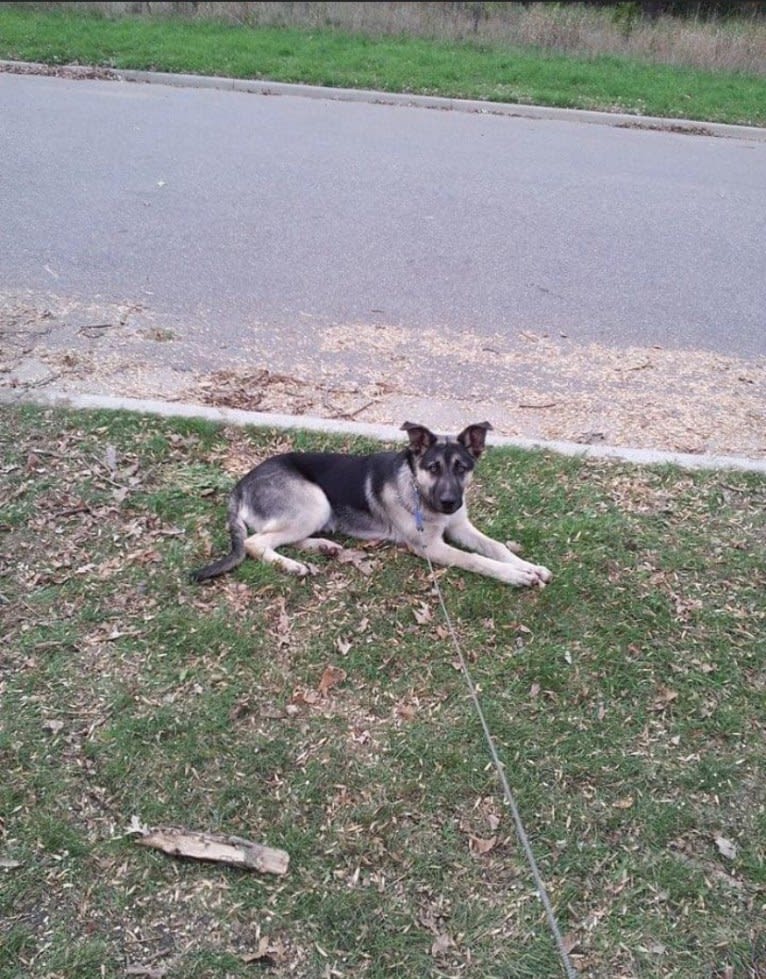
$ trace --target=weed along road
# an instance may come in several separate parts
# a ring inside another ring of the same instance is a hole
[[[641,384],[640,403],[648,406],[672,385],[675,402],[725,403],[763,405],[766,310],[763,237],[766,219],[766,142],[527,118],[161,85],[0,74],[1,229],[0,286],[9,364],[17,383],[136,393],[220,397],[260,385],[258,399],[245,406],[389,421],[430,406],[447,427],[464,420],[467,399],[482,402],[505,429],[546,437],[627,439],[639,444],[648,422],[624,396]],[[730,436],[694,412],[665,447],[760,452],[761,434],[734,445],[747,423],[735,415]]]

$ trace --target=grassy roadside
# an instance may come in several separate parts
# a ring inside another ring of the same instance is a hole
[[[71,63],[257,78],[356,88],[365,88],[555,106],[574,107],[766,126],[766,78],[647,64],[609,56],[588,59],[532,52],[498,45],[430,41],[404,37],[372,39],[334,31],[232,26],[213,22],[134,18],[115,20],[74,12],[41,12],[6,6],[0,8],[0,57],[57,64]]]
[[[72,413],[27,407],[2,409],[0,609],[4,638],[0,669],[0,977],[81,979],[139,974],[193,979],[271,975],[536,977],[560,974],[541,913],[496,786],[423,564],[393,548],[368,549],[372,570],[325,561],[318,576],[301,583],[251,562],[209,588],[189,585],[185,572],[224,545],[223,502],[232,479],[264,454],[289,444],[283,432],[233,430],[119,413]],[[442,583],[577,965],[584,977],[750,977],[766,969],[764,626],[766,483],[762,477],[584,462],[496,449],[483,461],[474,499],[476,523],[498,537],[514,536],[557,574],[545,592],[519,592],[456,571],[443,574]],[[285,878],[263,878],[211,865],[180,862],[136,846],[124,833],[133,814],[145,822],[241,835],[289,850],[292,868]],[[289,440],[302,448],[362,444],[297,434]]]

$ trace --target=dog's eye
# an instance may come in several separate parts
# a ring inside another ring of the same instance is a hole
[[[437,474],[440,472],[441,468],[440,464],[437,462],[433,462],[427,466],[427,470],[432,474]]]
[[[466,465],[459,461],[454,464],[454,470],[457,474],[461,474],[465,473],[468,469]]]

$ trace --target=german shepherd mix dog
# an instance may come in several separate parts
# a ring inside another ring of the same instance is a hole
[[[344,552],[341,544],[313,535],[332,532],[361,539],[390,540],[407,545],[417,555],[430,557],[433,563],[457,567],[491,577],[514,586],[543,586],[552,578],[548,568],[523,561],[505,545],[482,534],[469,522],[464,498],[475,464],[484,450],[488,422],[469,425],[456,438],[439,437],[423,426],[406,422],[402,427],[409,435],[409,446],[401,451],[358,455],[292,452],[268,458],[243,477],[232,490],[227,510],[232,549],[227,555],[192,574],[198,583],[232,570],[248,555],[300,576],[310,573],[310,566],[280,554],[276,549],[285,544],[310,552],[336,556]],[[450,546],[444,536],[466,549]]]

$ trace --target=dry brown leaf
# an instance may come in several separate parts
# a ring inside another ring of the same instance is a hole
[[[320,702],[320,695],[317,691],[297,688],[293,692],[290,702],[294,705],[303,705],[314,706]]]
[[[230,721],[235,721],[251,713],[252,709],[252,706],[248,698],[243,698],[235,703],[230,710],[228,716]]]
[[[357,549],[343,549],[337,556],[337,561],[341,564],[350,564],[364,576],[369,576],[373,573],[374,567],[372,563],[367,557],[364,551]]]
[[[454,943],[448,934],[440,932],[434,940],[431,947],[431,954],[434,956],[444,955]]]
[[[322,696],[327,696],[330,690],[346,679],[347,673],[341,668],[328,663],[324,670],[317,689]]]
[[[657,695],[652,706],[652,710],[659,712],[668,708],[678,697],[678,692],[670,688],[664,686],[660,686],[657,691]]]
[[[395,708],[395,715],[405,721],[412,721],[416,715],[416,708],[411,704],[398,704]]]
[[[476,857],[482,856],[490,852],[496,845],[497,841],[497,837],[493,836],[489,838],[483,838],[471,835],[469,841],[469,849],[472,855]]]
[[[262,936],[259,941],[257,949],[254,953],[246,954],[242,956],[242,962],[246,964],[257,964],[265,968],[272,968],[277,965],[280,960],[284,958],[284,950],[277,946],[273,946],[268,936]]]
[[[571,932],[563,937],[562,943],[564,948],[567,953],[571,953],[580,943],[580,938],[576,933]]]
[[[634,799],[632,796],[628,796],[613,802],[613,808],[624,810],[632,808],[634,804]]]
[[[419,625],[423,625],[432,621],[433,615],[431,608],[423,602],[419,606],[413,609],[413,613],[416,621]]]

